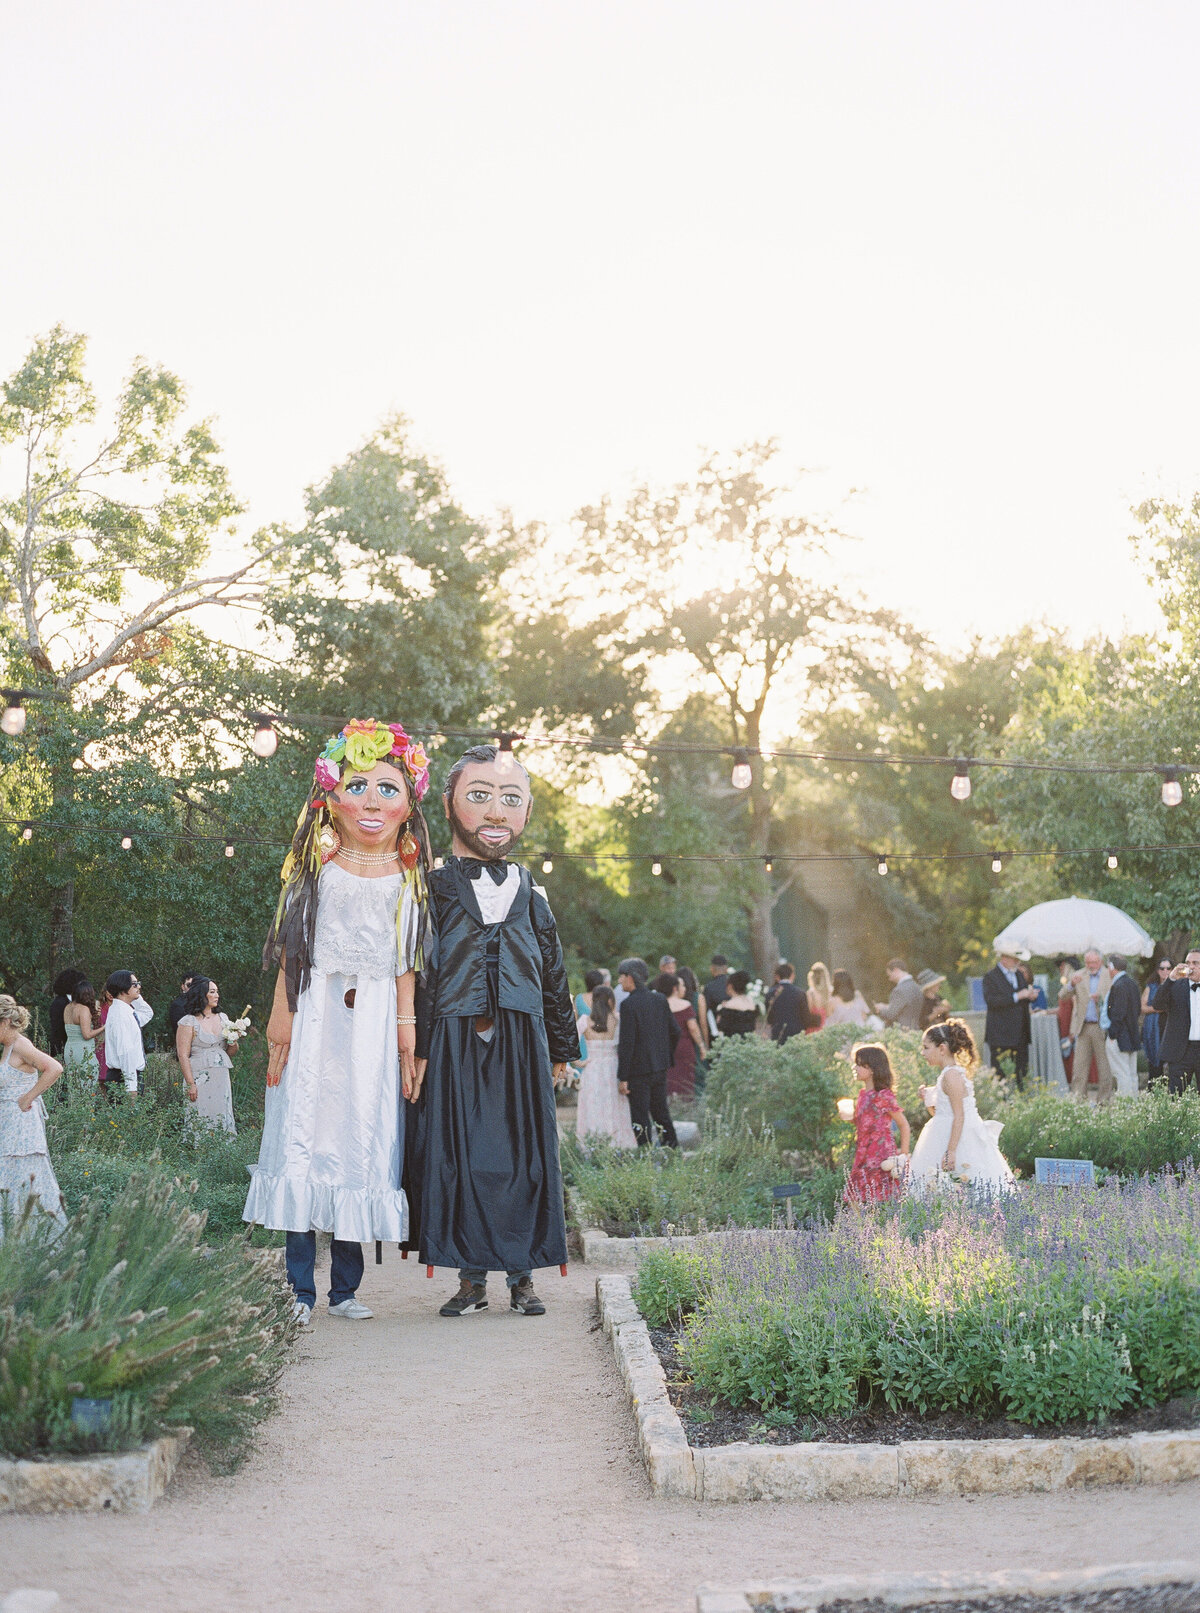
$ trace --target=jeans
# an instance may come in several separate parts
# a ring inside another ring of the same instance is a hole
[[[316,1248],[316,1232],[311,1230],[306,1232],[287,1231],[286,1236],[286,1266],[288,1279],[298,1300],[313,1308],[316,1301],[314,1268]],[[363,1276],[364,1260],[361,1244],[333,1238],[331,1245],[331,1284],[329,1292],[330,1305],[353,1298]]]
[[[460,1280],[477,1285],[485,1285],[488,1273],[484,1270],[471,1268],[460,1268],[459,1272]],[[523,1280],[531,1279],[531,1272],[526,1269],[506,1272],[506,1283],[510,1289],[517,1286]]]
[[[632,1125],[639,1146],[650,1146],[654,1140],[652,1122],[657,1123],[662,1132],[665,1146],[678,1147],[677,1140],[667,1101],[667,1071],[659,1071],[651,1074],[628,1077],[627,1081]]]

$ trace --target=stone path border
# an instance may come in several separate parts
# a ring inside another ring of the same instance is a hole
[[[1172,1483],[1200,1476],[1200,1430],[1089,1438],[904,1441],[894,1445],[809,1443],[769,1446],[740,1442],[721,1447],[691,1447],[669,1397],[664,1371],[632,1296],[629,1277],[615,1274],[597,1277],[596,1292],[603,1329],[612,1340],[618,1366],[637,1417],[641,1453],[654,1493],[718,1502],[847,1500],[863,1497],[917,1497],[1044,1492],[1116,1484]]]
[[[162,1496],[190,1439],[191,1429],[181,1429],[132,1451],[57,1458],[48,1460],[0,1459],[0,1512],[51,1513],[71,1511],[145,1512]]]
[[[700,1588],[697,1598],[697,1613],[750,1613],[766,1604],[790,1613],[819,1613],[832,1603],[852,1604],[876,1599],[889,1607],[904,1608],[948,1601],[981,1600],[1002,1595],[1046,1598],[1122,1589],[1147,1589],[1163,1586],[1200,1587],[1200,1565],[1181,1561],[1152,1565],[1134,1564],[1054,1572],[1011,1570],[983,1574],[953,1573],[910,1575],[831,1576],[791,1582],[755,1584],[737,1590]]]

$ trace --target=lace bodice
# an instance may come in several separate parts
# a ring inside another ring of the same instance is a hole
[[[313,960],[314,973],[343,974],[375,979],[391,978],[412,968],[416,953],[418,910],[400,873],[379,879],[364,879],[331,862],[322,870],[319,881]],[[402,903],[400,933],[403,939],[404,958],[398,958],[397,903]]]
[[[972,1112],[975,1108],[975,1098],[973,1081],[967,1076],[965,1071],[961,1066],[947,1065],[939,1075],[936,1084],[937,1095],[935,1112],[952,1113],[952,1104],[944,1086],[945,1075],[949,1070],[957,1068],[958,1073],[963,1077],[965,1089],[963,1100],[964,1110]]]

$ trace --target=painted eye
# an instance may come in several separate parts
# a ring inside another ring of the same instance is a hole
[[[363,779],[356,779],[345,787],[345,795],[357,797],[365,794],[367,787],[367,781]]]
[[[400,794],[400,786],[394,782],[386,781],[381,781],[378,787],[380,795],[388,799],[394,798]]]
[[[482,789],[475,789],[466,791],[466,799],[475,804],[482,804],[487,802],[490,798],[490,792]]]
[[[501,797],[501,802],[505,807],[519,809],[523,804],[523,798],[519,793],[511,792],[504,792]]]

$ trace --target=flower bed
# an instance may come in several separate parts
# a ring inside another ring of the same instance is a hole
[[[808,1423],[811,1439],[826,1419],[845,1419],[867,1409],[1005,1420],[1033,1427],[1107,1418],[1200,1392],[1200,1178],[1189,1169],[1179,1176],[1089,1191],[1035,1190],[983,1210],[958,1201],[841,1213],[832,1229],[728,1237],[686,1251],[647,1254],[639,1269],[636,1298],[648,1322],[659,1327],[677,1324],[680,1361],[693,1386],[712,1408],[754,1408],[768,1427]]]
[[[1130,1176],[1157,1172],[1192,1161],[1200,1165],[1200,1097],[1195,1091],[1173,1097],[1161,1085],[1135,1098],[1115,1098],[1102,1108],[1044,1092],[1006,1106],[1001,1147],[1010,1163],[1024,1176],[1033,1177],[1035,1157],[1091,1159],[1100,1170]]]
[[[87,1202],[63,1232],[32,1206],[20,1217],[5,1216],[0,1252],[0,1451],[12,1457],[128,1450],[176,1428],[191,1427],[202,1452],[214,1466],[228,1467],[240,1460],[255,1426],[272,1407],[271,1394],[293,1332],[291,1295],[272,1254],[203,1242],[204,1216],[193,1209],[190,1196],[160,1176],[145,1170],[133,1176],[109,1203]]]

